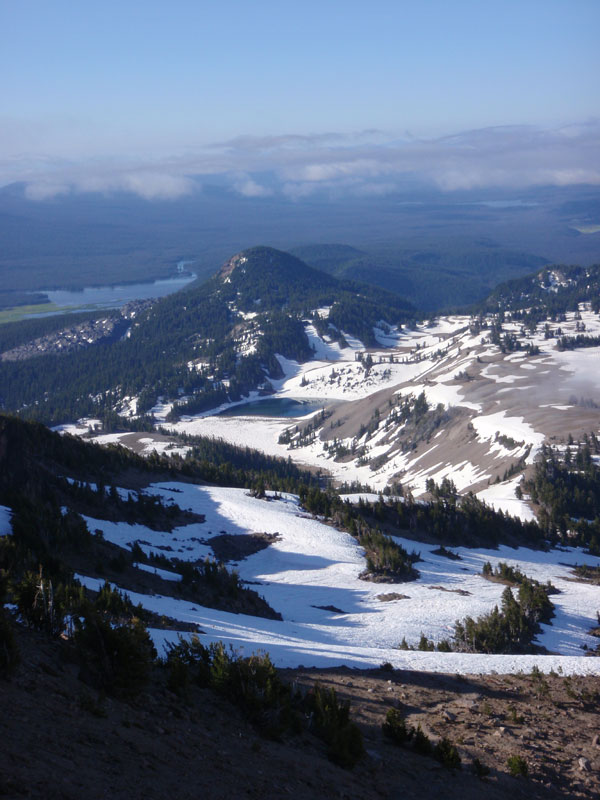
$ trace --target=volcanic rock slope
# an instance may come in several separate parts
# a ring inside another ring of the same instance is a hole
[[[171,426],[171,431],[215,435],[324,469],[341,482],[357,481],[378,490],[398,481],[417,496],[425,493],[428,481],[452,480],[458,492],[474,491],[505,510],[527,516],[528,510],[514,495],[517,484],[545,442],[562,447],[570,434],[577,440],[600,427],[597,399],[600,387],[600,321],[598,315],[598,269],[549,269],[496,293],[486,306],[469,315],[453,315],[397,326],[380,319],[373,329],[374,345],[370,346],[330,321],[330,307],[322,306],[303,325],[314,357],[303,363],[277,355],[284,377],[269,382],[277,397],[320,400],[325,410],[294,422],[245,416],[232,417],[184,415]],[[173,409],[171,404],[153,408],[159,418]]]

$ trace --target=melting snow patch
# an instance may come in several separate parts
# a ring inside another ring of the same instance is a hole
[[[545,438],[544,434],[536,432],[530,424],[526,422],[523,417],[509,417],[504,410],[490,415],[481,415],[473,418],[472,423],[481,441],[494,441],[498,433],[520,442],[524,441],[532,446],[534,450],[542,445]],[[534,454],[533,449],[527,460],[528,464],[533,460]]]
[[[164,580],[179,582],[182,580],[182,575],[174,572],[156,567],[151,565],[135,562],[132,566],[143,571],[156,575]]]
[[[515,490],[523,477],[519,475],[514,478],[506,482],[495,484],[477,493],[477,497],[496,510],[506,513],[525,521],[535,520],[535,515],[532,510],[525,501],[518,499],[515,495]]]
[[[172,409],[174,404],[169,402],[167,403],[160,401],[152,408],[151,408],[149,413],[154,417],[157,422],[162,422],[166,421],[166,417]]]

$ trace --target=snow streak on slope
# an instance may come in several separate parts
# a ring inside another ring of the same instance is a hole
[[[516,456],[524,455],[524,449],[528,444],[531,449],[528,459],[528,463],[533,463],[533,455],[544,441],[544,435],[535,431],[522,417],[509,417],[503,410],[490,415],[480,415],[474,418],[472,423],[480,439],[484,441],[494,441],[500,434],[523,444],[523,448],[517,448]]]
[[[534,520],[535,516],[529,505],[516,497],[515,492],[517,487],[521,481],[521,474],[516,477],[501,483],[494,484],[488,488],[477,493],[477,497],[496,510],[521,519],[525,521]]]

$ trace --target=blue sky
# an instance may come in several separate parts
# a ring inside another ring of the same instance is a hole
[[[588,161],[567,159],[562,168],[563,179],[600,169],[597,160],[597,121],[600,116],[600,49],[597,44],[600,16],[599,0],[485,0],[357,1],[211,0],[68,2],[61,0],[0,0],[0,72],[3,76],[0,111],[0,183],[16,180],[44,181],[48,188],[74,185],[80,176],[93,177],[95,166],[122,176],[128,171],[172,179],[172,192],[184,191],[189,173],[227,173],[243,187],[257,170],[275,170],[282,185],[298,180],[293,168],[322,164],[322,151],[353,154],[352,162],[367,162],[370,179],[382,187],[389,173],[389,155],[407,142],[418,172],[430,156],[415,151],[415,140],[428,146],[458,132],[496,128],[523,129],[525,140],[568,128],[570,134],[559,137],[561,150],[580,148],[577,138],[584,129]],[[501,139],[492,136],[484,146],[501,154]],[[407,172],[407,158],[394,170]],[[235,140],[234,156],[226,143]],[[556,160],[555,146],[548,153]]]

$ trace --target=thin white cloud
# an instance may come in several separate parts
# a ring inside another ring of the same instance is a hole
[[[34,200],[44,200],[70,193],[97,193],[108,194],[116,192],[128,192],[148,200],[166,200],[179,198],[192,192],[196,188],[196,184],[190,177],[170,173],[166,171],[154,171],[150,169],[143,169],[135,171],[122,171],[113,168],[95,169],[76,168],[70,166],[63,169],[64,178],[61,182],[43,174],[32,179],[26,180],[25,193],[28,198]],[[61,172],[60,168],[54,167],[53,172]]]
[[[234,190],[243,196],[251,198],[266,197],[273,194],[273,190],[265,186],[258,183],[251,178],[247,176],[237,181],[233,185]]]
[[[47,200],[62,195],[68,194],[72,191],[72,187],[68,184],[41,180],[43,181],[33,181],[26,184],[25,189],[25,194],[28,199],[38,201]]]

